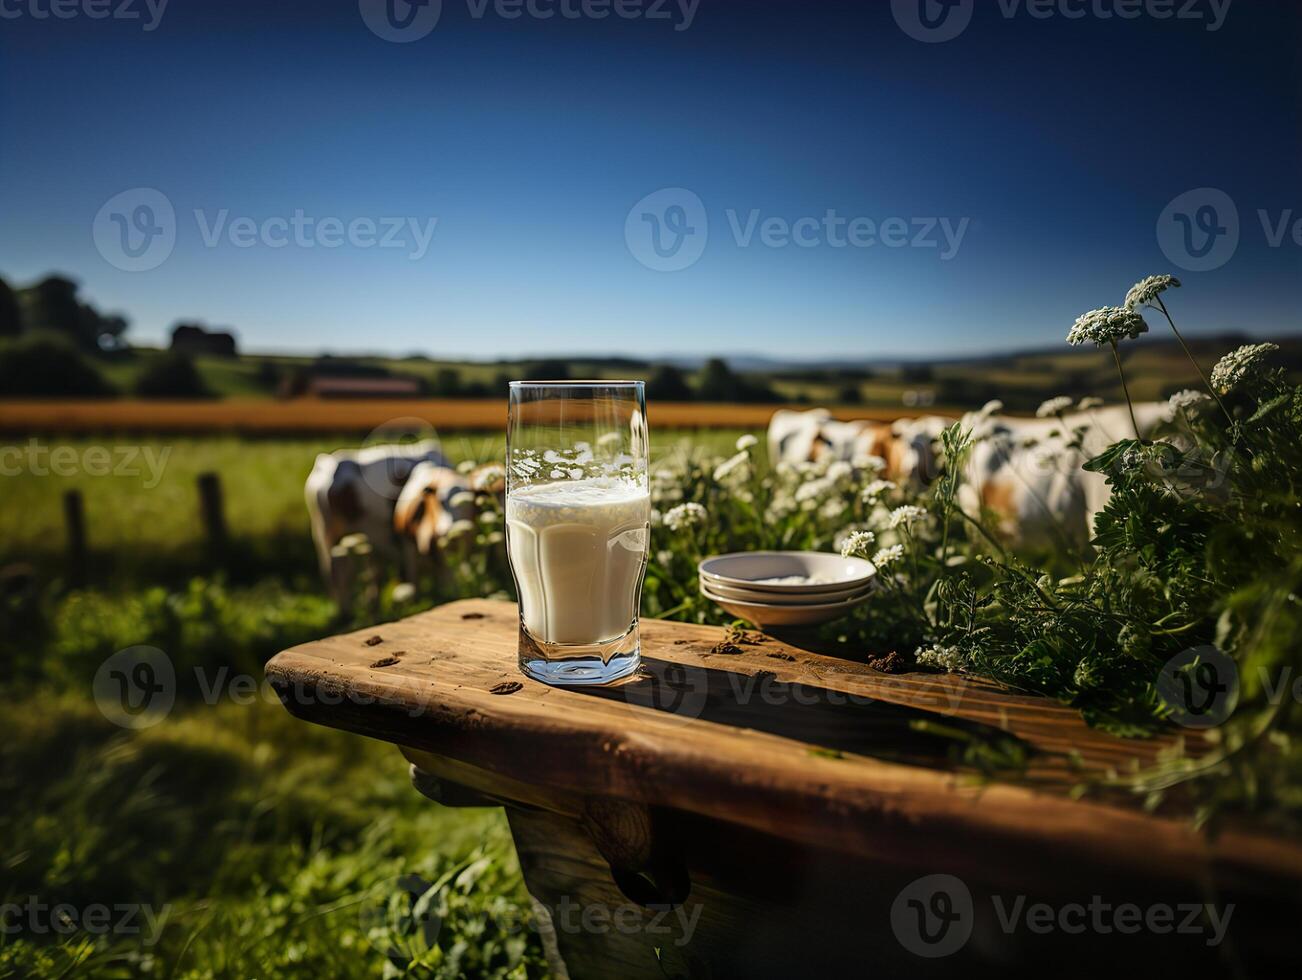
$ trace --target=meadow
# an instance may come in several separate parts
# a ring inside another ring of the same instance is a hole
[[[261,680],[261,664],[281,649],[349,626],[409,613],[459,595],[501,590],[505,582],[461,579],[447,591],[396,604],[387,585],[378,602],[344,624],[322,590],[308,533],[301,485],[317,453],[360,443],[356,435],[258,439],[231,437],[10,438],[7,475],[0,476],[0,722],[8,736],[0,746],[0,835],[0,901],[23,926],[0,933],[0,976],[159,977],[296,976],[538,977],[547,975],[501,811],[447,810],[417,795],[395,748],[295,722],[266,690],[241,698],[235,676]],[[106,658],[133,644],[163,649],[178,669],[178,702],[161,724],[137,731],[115,726],[96,705],[93,679]],[[205,471],[221,474],[232,547],[219,561],[207,553],[197,515],[196,478]],[[91,556],[85,584],[71,585],[66,566],[62,495],[72,489],[83,495]],[[742,431],[659,431],[656,456],[669,457],[695,446],[725,452]],[[452,433],[442,444],[453,461],[501,459],[501,433]],[[53,916],[61,904],[70,916],[97,906],[137,908],[136,921],[109,932]],[[436,927],[412,916],[411,895],[437,886]],[[120,460],[132,448],[135,472],[100,475],[98,450]],[[61,451],[56,473],[49,451]]]

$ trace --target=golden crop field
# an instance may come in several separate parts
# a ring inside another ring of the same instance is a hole
[[[383,428],[412,428],[418,421],[439,430],[496,430],[504,427],[507,411],[504,399],[356,400],[299,399],[284,401],[233,398],[217,401],[164,401],[142,400],[72,401],[0,401],[0,431],[86,433],[128,431],[170,433],[233,433],[244,434],[365,432]],[[652,426],[672,428],[764,428],[779,406],[702,403],[654,403],[648,408]],[[888,421],[900,415],[898,411],[857,407],[835,412],[840,418]]]

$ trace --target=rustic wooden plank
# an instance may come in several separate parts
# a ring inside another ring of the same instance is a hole
[[[1088,729],[1070,709],[973,681],[930,675],[888,675],[771,639],[730,654],[715,652],[722,630],[648,620],[642,630],[651,673],[606,690],[550,688],[521,676],[516,668],[517,616],[512,604],[471,599],[394,623],[297,647],[276,656],[266,670],[289,710],[306,719],[383,739],[493,775],[509,787],[534,786],[544,802],[550,794],[609,797],[686,811],[808,845],[837,849],[883,862],[916,863],[994,876],[1012,884],[1064,870],[1064,864],[1265,892],[1295,897],[1302,874],[1302,846],[1243,827],[1230,827],[1213,842],[1179,821],[1112,800],[1072,800],[1067,789],[1081,777],[1058,753],[1074,748],[1086,773],[1146,764],[1169,740],[1121,741]],[[918,708],[942,723],[984,723],[1015,734],[1040,750],[1023,784],[975,784],[904,725]]]

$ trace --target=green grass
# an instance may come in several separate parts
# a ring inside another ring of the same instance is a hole
[[[355,436],[248,440],[235,437],[143,438],[125,435],[109,439],[41,437],[34,440],[10,439],[8,444],[23,449],[25,461],[32,444],[42,453],[39,467],[48,470],[50,450],[71,451],[77,461],[70,476],[36,471],[24,461],[18,475],[0,476],[0,564],[22,560],[57,569],[64,553],[63,493],[76,488],[83,496],[90,547],[116,575],[157,575],[159,566],[205,569],[195,481],[200,473],[213,470],[222,476],[229,533],[266,559],[259,565],[290,573],[315,574],[302,487],[318,453],[358,444]],[[452,461],[503,459],[506,444],[500,432],[446,434],[441,445]],[[743,430],[659,430],[652,437],[656,457],[685,444],[705,446],[712,452],[728,452]],[[124,452],[133,452],[136,475],[90,475],[83,463],[92,447],[107,447],[116,467]]]
[[[496,810],[448,810],[423,800],[409,786],[405,764],[394,747],[296,722],[277,704],[188,706],[152,728],[132,733],[110,725],[85,696],[42,694],[22,700],[6,697],[0,716],[7,738],[0,743],[0,788],[7,803],[0,813],[3,901],[23,907],[21,927],[0,938],[0,976],[247,977],[384,977],[386,962],[404,962],[411,977],[542,976],[541,948],[528,923],[528,906],[502,813]],[[60,936],[40,908],[62,904],[80,919],[92,906],[149,905],[156,926],[143,914],[102,936],[87,929]],[[434,904],[442,923],[434,945],[402,913],[413,880],[433,884],[447,876]]]
[[[193,673],[260,676],[262,664],[280,649],[343,629],[315,574],[301,487],[317,453],[356,443],[351,439],[124,438],[117,440],[38,438],[37,447],[69,450],[79,463],[69,476],[24,471],[0,478],[0,567],[31,562],[41,584],[35,597],[0,593],[0,902],[22,906],[25,928],[0,936],[0,977],[541,977],[546,973],[501,811],[447,810],[415,794],[397,748],[297,722],[277,703],[207,703]],[[134,644],[164,649],[178,673],[178,705],[160,724],[135,733],[115,726],[95,707],[92,679],[107,657]],[[146,905],[165,916],[159,937],[75,929],[64,935],[26,920],[32,902],[45,906]],[[219,566],[206,557],[197,516],[196,476],[208,470],[221,473],[235,554]],[[71,590],[64,582],[63,491],[76,488],[84,495],[90,541],[96,555],[88,586]],[[165,461],[160,474],[90,476],[80,462],[96,446],[130,446]],[[656,455],[694,444],[728,452],[741,431],[661,432],[655,438]],[[501,458],[502,434],[458,433],[443,440],[453,460]],[[431,888],[441,927],[435,938],[412,919],[410,893]],[[379,607],[358,617],[392,618],[428,605],[432,598],[398,609],[386,591]]]

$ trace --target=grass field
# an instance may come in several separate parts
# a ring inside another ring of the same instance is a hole
[[[281,649],[346,628],[419,610],[437,599],[428,595],[400,607],[389,597],[343,624],[316,573],[301,487],[317,453],[359,443],[356,436],[257,438],[153,436],[145,438],[8,438],[0,487],[0,771],[0,903],[19,907],[23,927],[0,931],[0,977],[210,978],[241,977],[545,977],[547,972],[501,811],[440,808],[412,790],[405,763],[395,748],[293,720],[264,688],[252,700],[236,697],[237,677],[262,681],[261,664]],[[176,704],[160,723],[141,730],[120,729],[98,706],[93,679],[113,653],[139,644],[163,650],[177,672]],[[218,560],[206,552],[197,512],[196,477],[209,470],[222,475],[232,552]],[[67,576],[61,496],[73,488],[83,493],[92,558],[87,582],[74,587]],[[51,924],[48,911],[58,904],[79,915],[100,906],[135,908],[141,926],[108,930]],[[654,442],[657,456],[693,445],[729,452],[742,430],[658,430]],[[446,436],[442,445],[453,461],[501,459],[505,445],[500,431]],[[414,895],[427,893],[437,927],[413,915]],[[130,450],[135,472],[99,474]]]
[[[0,564],[22,560],[56,568],[64,553],[62,495],[73,488],[83,494],[90,547],[96,552],[112,558],[121,584],[132,585],[133,567],[148,568],[164,557],[172,564],[189,562],[202,571],[202,531],[197,516],[196,479],[201,472],[217,472],[222,478],[230,535],[255,547],[259,542],[276,546],[279,569],[298,570],[300,577],[315,577],[302,485],[318,453],[359,445],[357,437],[336,435],[307,438],[171,437],[95,439],[34,437],[0,440],[0,461],[19,472],[0,476],[4,505],[0,510]],[[679,430],[657,429],[653,435],[653,455],[657,457],[688,444],[723,453],[730,449],[744,429]],[[461,432],[444,436],[440,445],[453,462],[503,459],[505,437],[499,432]],[[94,454],[106,450],[113,469],[130,468],[133,473],[95,475]],[[56,450],[72,463],[56,474],[50,453]]]
[[[237,357],[197,356],[194,363],[211,395],[234,403],[226,409],[191,404],[155,411],[125,403],[105,407],[102,424],[144,430],[214,431],[224,426],[245,431],[364,431],[396,415],[417,415],[442,428],[499,426],[504,415],[501,399],[507,378],[537,377],[538,363],[523,360],[483,362],[364,356],[337,359],[354,369],[384,372],[421,379],[436,393],[447,375],[462,385],[476,385],[500,397],[376,402],[293,402],[270,408],[280,380],[296,372],[313,371],[314,357],[243,355]],[[847,351],[844,365],[772,366],[743,372],[750,381],[763,384],[791,404],[842,405],[841,416],[887,417],[924,410],[958,413],[998,396],[1014,412],[1032,412],[1042,400],[1060,394],[1097,396],[1116,401],[1122,397],[1110,356],[1093,348],[1047,347],[1043,350],[962,359],[872,366],[872,351]],[[1123,351],[1133,396],[1142,400],[1160,399],[1199,380],[1178,345],[1154,324],[1151,337]],[[653,402],[653,424],[679,426],[762,426],[773,406]],[[142,347],[95,363],[118,392],[131,393],[138,379],[163,352]],[[577,358],[562,363],[573,377],[650,379],[657,370],[654,362]],[[1194,339],[1190,344],[1204,371],[1243,338],[1219,337]],[[50,431],[50,415],[23,406],[11,420],[12,406],[0,410],[0,426],[13,430],[31,424]],[[1281,360],[1296,371],[1302,370],[1302,340],[1282,337]],[[64,411],[65,431],[88,431],[94,418],[80,409]],[[700,370],[683,369],[688,387],[699,387]],[[1060,336],[1056,330],[1046,343],[1055,344]]]

